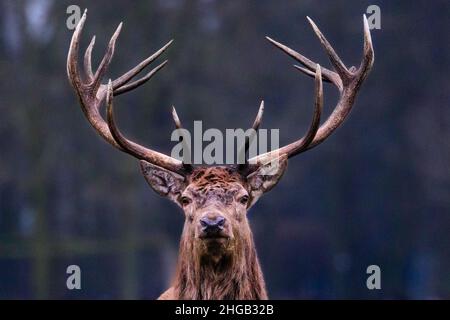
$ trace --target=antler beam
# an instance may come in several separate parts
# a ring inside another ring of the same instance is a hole
[[[179,173],[185,173],[185,168],[182,162],[176,159],[142,146],[126,139],[119,131],[114,120],[112,102],[113,97],[135,89],[145,83],[167,64],[167,60],[163,62],[141,78],[131,82],[130,81],[161,55],[171,44],[172,40],[156,52],[144,60],[136,66],[113,81],[110,80],[108,84],[102,84],[101,82],[105,75],[113,57],[116,41],[120,33],[122,26],[121,22],[110,40],[104,56],[95,74],[92,70],[91,54],[95,43],[95,35],[86,50],[84,57],[84,74],[82,79],[78,66],[78,56],[80,37],[86,20],[87,9],[83,15],[76,28],[72,37],[69,49],[67,63],[67,69],[68,77],[78,96],[82,110],[90,123],[99,134],[101,136],[112,145],[122,151],[128,153],[141,160],[144,160],[172,171]],[[100,114],[100,109],[106,99],[108,106],[108,123],[104,120]]]
[[[329,70],[320,66],[299,53],[284,45],[268,37],[266,38],[276,47],[299,62],[302,66],[295,65],[295,68],[309,76],[315,76],[316,88],[315,110],[312,123],[306,135],[300,139],[279,149],[260,155],[249,160],[249,163],[255,167],[281,154],[287,154],[289,158],[317,146],[330,136],[345,120],[352,108],[357,93],[372,67],[374,60],[374,52],[369,28],[366,16],[363,16],[364,32],[364,48],[362,61],[358,69],[352,67],[348,69],[336,53],[333,48],[312,20],[308,16],[307,18],[317,36],[328,55],[331,63],[335,71]],[[327,120],[319,128],[320,117],[323,103],[322,80],[333,83],[338,89],[340,94],[339,100],[335,108]]]

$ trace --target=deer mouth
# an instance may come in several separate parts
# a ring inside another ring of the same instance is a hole
[[[222,233],[206,233],[201,235],[198,237],[202,240],[211,241],[222,241],[227,240],[230,238],[229,236]]]

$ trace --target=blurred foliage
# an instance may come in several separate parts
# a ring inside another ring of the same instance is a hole
[[[381,30],[372,30],[376,57],[374,69],[362,88],[349,120],[324,145],[292,160],[283,181],[249,213],[271,298],[450,298],[450,167],[449,21],[450,2],[446,0],[422,1],[378,1],[382,15]],[[66,76],[66,55],[72,32],[66,26],[68,1],[32,0],[0,1],[0,233],[0,298],[155,298],[167,287],[175,262],[184,215],[174,205],[152,193],[141,176],[136,160],[113,149],[96,135],[83,116]],[[170,134],[173,128],[169,108],[174,103],[188,130],[195,120],[203,120],[205,128],[249,127],[261,99],[266,101],[264,128],[280,128],[281,143],[287,143],[304,133],[312,113],[313,81],[292,69],[292,61],[271,47],[263,38],[268,34],[328,67],[328,60],[304,17],[311,15],[348,65],[359,64],[362,47],[362,15],[372,1],[232,1],[194,0],[114,1],[79,1],[80,8],[90,8],[81,47],[85,49],[92,34],[98,35],[93,59],[97,64],[117,23],[125,21],[108,77],[114,78],[174,37],[175,41],[166,56],[170,65],[143,87],[116,100],[119,124],[131,138],[167,153],[171,150]],[[83,290],[75,292],[65,290],[65,268],[70,264],[81,265]],[[366,287],[366,267],[372,263],[382,267],[382,291],[369,291]],[[325,84],[326,113],[332,111],[337,97],[336,90]]]

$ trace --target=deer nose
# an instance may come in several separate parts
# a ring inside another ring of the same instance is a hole
[[[225,222],[225,218],[224,217],[219,215],[212,218],[211,218],[207,216],[203,217],[200,219],[200,223],[202,227],[202,231],[209,233],[219,232],[217,231],[223,230]]]

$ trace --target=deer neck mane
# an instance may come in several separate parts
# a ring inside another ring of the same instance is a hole
[[[203,256],[199,252],[199,243],[195,240],[187,239],[183,237],[180,244],[180,251],[174,285],[175,295],[176,299],[195,300],[234,300],[267,299],[267,295],[263,276],[257,256],[251,233],[245,240],[235,241],[233,248],[229,253],[216,257]]]

